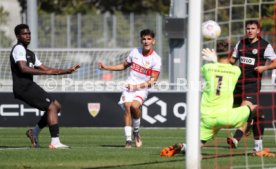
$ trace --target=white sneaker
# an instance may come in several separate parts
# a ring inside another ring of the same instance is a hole
[[[51,149],[66,149],[70,148],[70,147],[61,143],[57,143],[59,144],[49,144],[48,148],[49,147]]]

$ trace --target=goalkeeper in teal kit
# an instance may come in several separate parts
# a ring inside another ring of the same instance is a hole
[[[228,57],[228,41],[220,41],[217,45],[218,57],[214,50],[206,49],[202,50],[204,60],[216,62],[206,64],[202,67],[201,72],[206,84],[202,94],[201,101],[200,112],[201,110],[200,137],[202,145],[203,145],[209,140],[215,137],[218,131],[222,128],[237,128],[241,127],[245,130],[248,122],[252,119],[254,115],[253,111],[256,107],[256,105],[250,104],[241,107],[233,108],[233,92],[236,84],[241,73],[240,69],[237,66],[230,64]],[[166,156],[170,157],[179,152],[185,151],[186,145],[181,143],[179,144],[175,144],[163,149],[160,154],[162,156]]]

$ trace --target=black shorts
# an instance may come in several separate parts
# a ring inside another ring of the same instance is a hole
[[[31,84],[27,86],[23,91],[22,89],[16,90],[14,88],[14,94],[15,98],[19,99],[25,102],[31,106],[40,110],[44,111],[48,111],[49,106],[55,99],[52,98],[52,96],[39,86],[35,83],[31,83]]]
[[[238,106],[245,100],[249,101],[253,104],[257,104],[257,99],[260,94],[260,87],[256,84],[258,83],[249,83],[245,85],[244,86],[240,84],[237,84],[234,91],[234,106]]]

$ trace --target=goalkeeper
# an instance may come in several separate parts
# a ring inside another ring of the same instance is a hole
[[[221,41],[217,43],[218,59],[214,50],[207,49],[203,49],[203,59],[209,61],[213,61],[216,63],[209,63],[204,65],[201,70],[204,79],[206,83],[206,85],[203,91],[201,99],[201,105],[200,109],[201,113],[200,137],[202,145],[215,136],[221,128],[234,128],[241,127],[245,130],[248,122],[253,118],[254,114],[253,112],[257,105],[249,104],[235,108],[232,107],[233,103],[233,92],[238,79],[241,73],[240,69],[237,66],[230,64],[228,57],[228,41]],[[160,156],[165,156],[170,157],[179,152],[185,151],[187,145],[183,144],[176,144],[169,147],[165,148],[161,151]]]

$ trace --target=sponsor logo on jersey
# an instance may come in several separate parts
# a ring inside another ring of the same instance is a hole
[[[241,56],[240,59],[240,63],[251,65],[254,65],[255,64],[255,60],[256,59],[252,58]]]
[[[257,49],[253,49],[252,52],[252,54],[257,54],[258,52],[258,50]]]
[[[152,70],[145,67],[139,65],[133,62],[132,67],[131,65],[131,69],[137,72],[148,76],[151,75],[152,71]]]
[[[100,110],[100,105],[101,107],[100,103],[88,103],[88,110],[89,112],[92,117],[96,117],[98,114]]]

